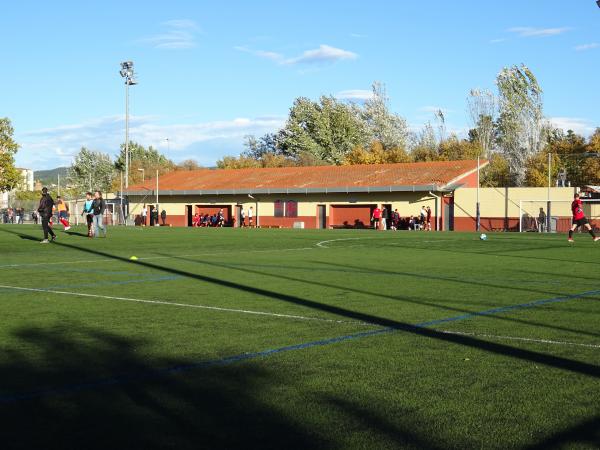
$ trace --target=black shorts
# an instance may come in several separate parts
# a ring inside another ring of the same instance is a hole
[[[577,225],[578,227],[582,227],[589,223],[588,219],[585,216],[584,218],[575,220],[575,218],[572,223],[573,225]]]

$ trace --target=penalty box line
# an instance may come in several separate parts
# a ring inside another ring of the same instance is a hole
[[[82,293],[49,289],[20,287],[18,286],[0,285],[0,289],[5,289],[26,292],[46,293],[87,298],[94,298],[119,301],[167,306],[185,308],[191,308],[234,313],[298,320],[309,321],[315,321],[339,324],[347,324],[367,326],[378,326],[378,325],[365,322],[353,321],[348,321],[307,316],[268,312],[262,311],[238,309],[204,305],[197,305],[157,300],[151,300],[125,297],[109,296],[97,294]]]

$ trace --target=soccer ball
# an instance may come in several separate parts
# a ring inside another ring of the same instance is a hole
[[[480,236],[480,240],[484,241],[487,240],[487,235],[483,233]]]

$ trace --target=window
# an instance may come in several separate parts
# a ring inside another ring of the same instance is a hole
[[[285,213],[285,204],[284,202],[280,200],[276,200],[274,203],[274,217],[284,217]]]
[[[294,218],[298,217],[298,205],[297,201],[291,200],[284,201],[282,200],[276,200],[274,203],[274,217],[285,217]]]
[[[293,200],[286,201],[285,216],[286,217],[294,218],[298,217],[297,204],[297,202]]]

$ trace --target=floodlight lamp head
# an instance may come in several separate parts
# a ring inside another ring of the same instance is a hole
[[[597,0],[596,2],[598,7],[600,8],[600,0]]]

